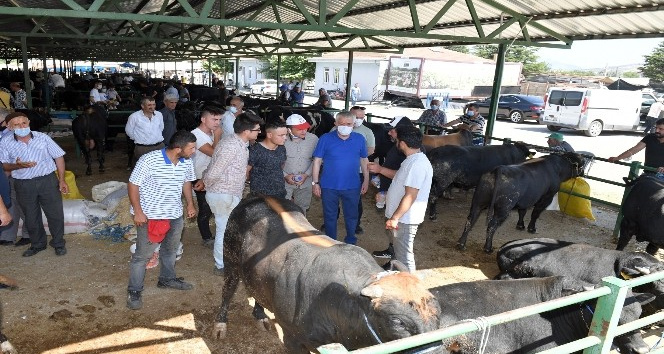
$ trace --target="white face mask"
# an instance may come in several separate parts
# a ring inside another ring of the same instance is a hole
[[[364,120],[361,118],[356,118],[354,122],[354,127],[357,127],[361,126]]]
[[[353,127],[345,126],[338,126],[337,129],[339,134],[343,136],[347,136],[350,135],[353,129]]]

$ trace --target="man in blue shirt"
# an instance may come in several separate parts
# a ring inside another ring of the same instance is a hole
[[[346,110],[337,114],[335,123],[337,130],[325,134],[321,136],[313,154],[314,158],[312,174],[313,194],[322,199],[325,228],[326,234],[332,238],[337,239],[337,217],[339,200],[342,204],[346,233],[345,242],[354,245],[357,241],[355,233],[358,222],[358,206],[360,195],[366,193],[369,181],[367,149],[364,137],[360,134],[353,132],[354,115]],[[362,183],[357,177],[357,172],[360,167],[363,175]],[[324,162],[325,166],[321,172],[321,167]]]

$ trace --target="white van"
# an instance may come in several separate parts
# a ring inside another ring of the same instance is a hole
[[[579,88],[550,88],[544,100],[544,110],[539,120],[540,124],[546,124],[548,129],[555,132],[563,128],[569,128],[579,130],[584,130],[585,135],[593,137],[597,136],[604,130],[638,131],[640,124],[640,113],[642,102],[642,92],[636,91]]]

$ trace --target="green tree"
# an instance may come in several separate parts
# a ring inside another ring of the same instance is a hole
[[[309,62],[308,59],[312,56],[287,55],[289,56],[284,55],[281,59],[281,67],[280,78],[282,79],[298,81],[314,79],[315,75],[315,63]],[[278,56],[268,56],[262,71],[265,77],[275,79],[277,78],[278,60]]]
[[[226,75],[234,70],[234,61],[225,59],[214,58],[212,59],[208,59],[204,61],[202,65],[205,70],[210,70],[220,75],[225,81]]]
[[[644,76],[656,81],[660,82],[664,81],[664,42],[661,42],[658,47],[653,50],[650,55],[644,55],[645,62],[644,66],[640,67],[639,69],[643,74]]]
[[[521,46],[510,46],[507,51],[504,59],[509,62],[519,62],[523,64],[522,74],[525,76],[529,76],[548,72],[550,68],[548,64],[542,61],[540,61],[537,55],[538,48]],[[498,45],[478,45],[474,47],[474,54],[480,57],[493,60],[495,55],[498,53]]]
[[[453,45],[445,47],[446,49],[462,53],[469,54],[470,54],[470,51],[468,46],[464,45]]]
[[[639,78],[640,76],[638,72],[634,71],[626,71],[628,72],[624,72],[620,75],[624,78]]]

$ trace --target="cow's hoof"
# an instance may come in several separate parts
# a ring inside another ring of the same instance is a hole
[[[456,246],[456,249],[460,251],[465,251],[466,249],[466,248],[465,244],[461,244],[459,242]]]
[[[488,254],[494,253],[493,252],[493,248],[484,248],[484,252]]]
[[[526,226],[517,224],[516,227],[517,230],[523,230],[526,228],[524,227]]]
[[[271,324],[269,319],[267,318],[263,318],[265,319],[260,319],[256,321],[257,328],[261,331],[269,331],[271,328]]]
[[[437,215],[431,215],[430,214],[429,219],[433,222],[437,221]]]
[[[227,325],[226,323],[216,322],[214,325],[212,334],[213,338],[218,339],[223,339],[226,337],[227,329]]]
[[[12,344],[8,341],[3,341],[5,342],[0,343],[0,353],[5,354],[18,354],[18,352]]]
[[[532,234],[536,234],[537,233],[537,229],[535,228],[528,228],[527,232]]]
[[[100,167],[99,170],[100,173],[104,173],[105,172],[105,168],[104,167]]]

